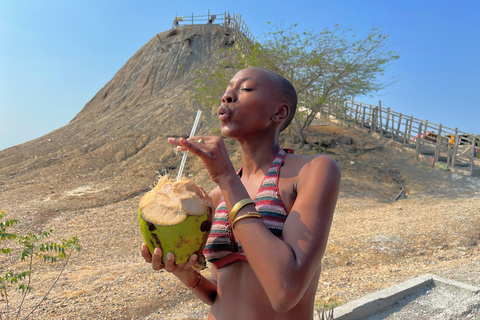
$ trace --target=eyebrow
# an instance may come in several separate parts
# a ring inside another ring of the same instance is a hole
[[[247,81],[247,80],[251,80],[255,82],[257,85],[257,83],[254,78],[250,77],[243,77],[244,78],[240,78],[238,81],[239,84],[241,84]],[[232,82],[229,82],[227,86],[227,87],[231,87],[232,86]]]

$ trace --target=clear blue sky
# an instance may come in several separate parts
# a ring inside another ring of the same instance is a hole
[[[392,49],[400,52],[401,58],[386,71],[388,76],[400,77],[397,83],[373,98],[357,99],[362,102],[375,104],[382,99],[382,106],[409,115],[449,127],[480,134],[480,1],[405,0],[389,1],[366,0],[264,1],[201,1],[163,1],[33,0],[29,1],[1,0],[0,5],[0,150],[37,138],[67,124],[100,89],[106,84],[131,56],[156,34],[171,28],[174,16],[194,15],[227,12],[240,13],[256,38],[268,30],[267,21],[283,21],[287,26],[298,22],[300,28],[320,30],[338,24],[357,29],[359,35],[366,35],[372,27],[382,27],[383,31],[391,34]]]

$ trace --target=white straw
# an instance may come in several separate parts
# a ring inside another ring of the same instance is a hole
[[[184,151],[186,152],[183,152],[183,155],[181,163],[177,177],[177,180],[180,180],[182,176],[183,171],[188,153],[188,151]],[[195,134],[202,111],[198,109],[197,113],[189,138],[193,137]]]

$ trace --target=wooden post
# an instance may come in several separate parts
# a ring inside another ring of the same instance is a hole
[[[411,136],[411,132],[413,121],[413,116],[411,116],[410,119],[408,134],[408,138],[410,141]]]
[[[373,107],[371,106],[369,106],[370,111],[369,118],[369,123],[371,124],[371,128],[374,132],[375,131],[373,127],[374,123],[374,112],[375,112]]]
[[[395,129],[394,131],[395,122],[394,122],[395,120],[393,112],[392,115],[392,125],[391,130],[392,134],[391,138],[393,142],[394,141],[395,131],[394,133]]]
[[[420,123],[419,126],[418,133],[416,141],[415,160],[416,159],[418,159],[420,144],[420,138],[422,131],[422,123]]]
[[[372,112],[373,110],[372,114],[371,131],[372,136],[376,131],[376,115],[378,111],[378,110],[376,107],[375,109],[371,108]]]
[[[434,155],[434,159],[432,163],[432,167],[436,165],[435,164],[438,160],[440,152],[442,136],[441,137],[442,129],[442,124],[440,124],[436,140],[436,146]]]
[[[388,133],[389,127],[390,111],[390,108],[388,108],[387,111],[386,122],[386,126],[385,128]]]
[[[362,127],[365,127],[365,118],[366,106],[363,106],[363,110],[362,121]]]
[[[475,150],[476,144],[476,140],[477,140],[476,136],[472,135],[472,149],[470,163],[470,176],[473,176],[474,166]]]
[[[367,126],[370,125],[370,131],[372,134],[373,130],[373,109],[370,105],[368,108],[369,108],[369,116],[367,122]]]
[[[447,148],[447,162],[446,160],[447,165],[447,169],[450,169],[450,165],[452,156],[453,142],[452,136],[450,133],[447,138],[447,144],[446,142]]]
[[[424,147],[425,139],[427,134],[428,126],[428,120],[426,120],[425,123],[425,128],[422,141],[422,147]]]
[[[400,113],[397,129],[397,136],[400,137],[400,128],[403,115],[401,114]]]
[[[404,137],[403,145],[405,148],[406,144],[408,131],[408,127],[409,119],[406,120],[405,128]]]
[[[382,111],[381,104],[379,104],[379,120],[380,136],[380,141],[383,137],[383,130],[382,115]]]
[[[370,111],[372,111],[370,106],[366,106],[365,110],[368,109],[369,109],[367,114],[367,110],[365,113],[366,119],[365,125],[368,126],[371,122],[371,116],[372,112]]]
[[[456,158],[458,147],[459,139],[458,132],[458,128],[455,128],[454,144],[452,149],[452,157],[450,167],[453,168],[455,167]]]
[[[354,97],[352,97],[352,103],[351,104],[352,112],[353,114],[353,109],[355,105]]]
[[[355,111],[355,117],[354,122],[355,126],[356,126],[358,119],[358,113],[359,105],[357,105]]]
[[[329,122],[330,114],[331,112],[330,111],[331,103],[329,103],[327,107],[327,122]]]

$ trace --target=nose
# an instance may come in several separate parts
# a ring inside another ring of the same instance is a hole
[[[227,89],[221,99],[222,103],[231,103],[235,101],[236,101],[235,95],[234,95],[232,91]]]

